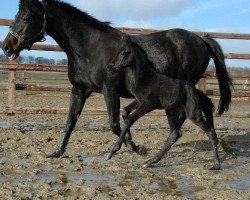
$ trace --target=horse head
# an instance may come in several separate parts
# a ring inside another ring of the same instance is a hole
[[[11,27],[8,34],[4,40],[2,48],[5,55],[9,57],[14,60],[18,57],[20,52],[25,49],[29,50],[34,43],[39,41],[43,41],[45,37],[46,33],[45,29],[46,27],[45,1],[41,2],[38,0],[20,0],[19,6],[19,10]]]

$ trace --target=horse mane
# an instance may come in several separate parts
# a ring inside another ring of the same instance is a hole
[[[49,5],[54,5],[65,10],[65,12],[70,13],[71,15],[76,17],[86,22],[92,26],[93,26],[101,30],[108,28],[110,24],[110,22],[102,22],[98,20],[92,16],[87,13],[82,11],[74,6],[70,4],[60,0],[43,0]]]
[[[109,22],[103,22],[98,20],[92,16],[87,13],[82,11],[74,6],[70,4],[60,0],[42,0],[48,5],[52,5],[62,9],[67,13],[70,13],[70,15],[75,17],[87,23],[91,26],[93,26],[96,28],[100,30],[104,30],[109,27],[111,23]],[[22,0],[20,2],[20,7],[22,4]],[[40,3],[41,4],[38,0],[37,0],[39,4]]]

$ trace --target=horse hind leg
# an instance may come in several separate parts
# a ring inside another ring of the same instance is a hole
[[[197,109],[197,106],[195,109],[191,110],[192,109],[187,109],[186,112],[188,117],[191,121],[202,129],[207,135],[212,145],[213,150],[214,162],[214,166],[211,168],[209,169],[214,170],[219,170],[221,167],[219,158],[218,153],[218,140],[217,135],[213,126],[214,125],[205,120],[202,114],[202,110],[201,109]]]
[[[180,118],[182,111],[178,108],[179,109],[167,110],[166,111],[166,115],[167,115],[170,128],[170,134],[165,143],[162,149],[151,159],[147,161],[146,162],[143,166],[144,167],[149,167],[159,162],[165,154],[169,151],[172,146],[181,136],[181,132],[180,130],[182,125],[186,118],[184,116],[181,120]]]

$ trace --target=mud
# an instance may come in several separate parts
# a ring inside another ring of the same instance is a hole
[[[109,129],[106,116],[87,116],[83,114],[80,118],[75,131],[72,136],[66,152],[62,158],[54,159],[46,158],[45,154],[53,152],[59,144],[63,135],[63,128],[66,115],[20,115],[15,117],[15,129],[6,129],[7,119],[5,115],[0,115],[0,199],[138,199],[244,199],[248,200],[250,196],[250,119],[232,118],[215,118],[215,124],[220,142],[219,153],[223,169],[219,171],[208,170],[213,164],[211,146],[205,134],[188,121],[184,125],[182,130],[183,136],[171,149],[161,162],[151,168],[142,168],[143,163],[154,155],[160,149],[169,133],[169,128],[165,117],[145,117],[137,122],[132,130],[133,138],[136,143],[147,147],[148,153],[145,157],[130,152],[124,147],[109,161],[105,160],[107,154],[114,144],[117,138],[113,135]],[[64,107],[68,106],[68,97],[42,97],[32,96],[32,105],[58,105],[58,103]],[[230,111],[250,111],[249,101],[234,101]],[[106,106],[101,98],[93,98],[86,108],[96,107],[101,108]],[[25,105],[24,98],[20,97],[18,104]],[[123,105],[128,102],[124,100]],[[2,101],[4,104],[4,96]]]

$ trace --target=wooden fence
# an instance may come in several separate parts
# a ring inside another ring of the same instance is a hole
[[[17,114],[63,114],[67,113],[67,109],[63,108],[24,108],[16,107],[16,90],[30,90],[53,91],[69,91],[71,87],[70,86],[48,85],[44,85],[21,83],[17,84],[16,79],[16,71],[29,71],[52,72],[67,72],[67,66],[51,65],[41,65],[21,64],[13,62],[11,63],[0,63],[0,70],[5,70],[9,71],[8,83],[0,83],[0,89],[8,89],[8,104],[6,108],[0,108],[0,114],[6,114],[10,116]],[[239,39],[250,40],[250,34],[224,33],[200,32],[194,32],[198,35],[203,36],[209,36],[214,38],[227,39]],[[245,87],[232,93],[234,97],[250,97],[250,74],[231,73],[232,78],[237,79],[246,79]],[[219,90],[207,90],[207,80],[216,78],[215,72],[209,71],[204,76],[201,81],[200,87],[210,95],[219,96]],[[31,50],[48,51],[53,51],[60,52],[63,50],[58,46],[56,45],[38,44],[33,45]],[[122,28],[117,28],[120,30],[129,34],[147,34],[159,31],[159,30],[140,29]],[[244,54],[230,53],[225,55],[225,59],[250,59],[250,54]],[[106,110],[100,109],[96,109],[94,110],[85,110],[85,114],[98,115],[106,114]],[[238,117],[250,117],[250,113],[230,113],[223,116]],[[10,20],[0,19],[0,26],[10,26],[12,21]],[[164,115],[164,113],[160,111],[154,111],[151,115],[155,116]],[[2,42],[0,42],[0,47],[2,46]]]

